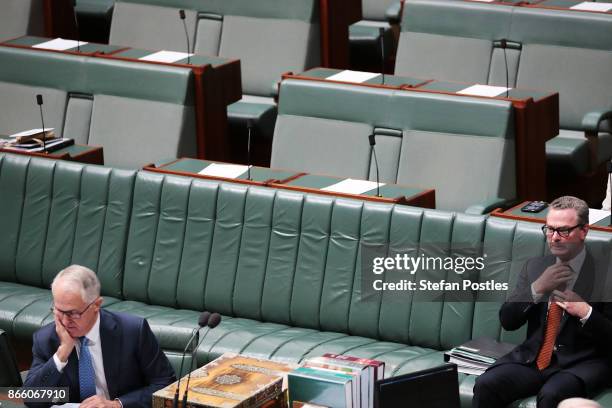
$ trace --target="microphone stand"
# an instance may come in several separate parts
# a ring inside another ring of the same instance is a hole
[[[379,174],[379,170],[376,153],[375,148],[376,141],[375,140],[375,134],[371,134],[370,136],[369,134],[369,140],[371,152],[371,156],[373,154],[375,162],[376,172],[376,186],[377,192],[376,196],[381,198],[380,189]]]
[[[46,134],[45,129],[43,112],[42,108],[43,102],[43,98],[41,94],[37,94],[36,97],[37,103],[39,107],[41,119],[42,129],[43,153],[47,154],[48,153],[46,147]]]
[[[380,41],[381,51],[381,59],[382,57],[381,63],[381,67],[382,81],[381,85],[385,85],[385,68],[386,64],[385,63],[385,53],[384,44],[385,46],[384,37],[384,32],[385,32],[384,28],[380,27],[379,30]]]
[[[180,19],[181,19],[183,24],[185,35],[187,46],[187,65],[190,65],[190,44],[188,32],[185,20],[186,18],[185,12],[182,8],[179,12]]]

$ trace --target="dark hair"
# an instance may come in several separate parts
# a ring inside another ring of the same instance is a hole
[[[589,208],[586,202],[578,198],[571,196],[563,196],[554,200],[550,205],[551,208],[560,210],[567,209],[573,209],[576,211],[579,223],[585,225],[589,223]]]

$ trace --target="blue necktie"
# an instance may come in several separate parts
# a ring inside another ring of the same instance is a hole
[[[95,381],[95,374],[93,366],[92,359],[89,349],[87,346],[89,340],[85,337],[80,337],[80,344],[81,342],[79,361],[79,375],[80,397],[81,401],[82,401],[96,394]]]

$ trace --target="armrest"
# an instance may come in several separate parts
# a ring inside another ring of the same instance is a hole
[[[387,9],[385,13],[386,20],[390,23],[392,24],[396,24],[400,22],[402,6],[401,1],[398,0],[391,4]]]
[[[601,122],[612,118],[612,111],[593,111],[595,112],[590,112],[585,115],[582,121],[582,127],[586,133],[597,134],[600,128]]]
[[[477,204],[472,205],[465,210],[465,213],[475,215],[481,215],[486,214],[492,211],[497,208],[507,206],[510,200],[502,198],[497,197]]]

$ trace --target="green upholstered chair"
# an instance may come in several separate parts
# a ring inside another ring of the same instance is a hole
[[[516,198],[514,127],[513,109],[510,102],[403,91],[311,81],[286,80],[281,83],[279,111],[273,142],[271,166],[345,177],[376,180],[376,173],[368,139],[369,134],[375,133],[381,181],[436,189],[436,208],[458,211],[465,211],[478,204],[488,206]]]
[[[195,156],[196,146],[193,75],[191,69],[144,64],[0,46],[0,134],[10,134],[23,130],[41,127],[40,116],[36,102],[36,93],[44,96],[44,108],[45,126],[54,128],[58,136],[73,138],[78,143],[103,146],[106,164],[127,168],[139,168],[146,164],[173,157],[186,156]],[[44,76],[40,72],[40,66],[45,66]]]
[[[184,9],[191,52],[241,59],[243,99],[227,107],[230,126],[244,131],[247,120],[253,120],[260,136],[269,139],[272,135],[276,113],[276,106],[273,98],[276,93],[276,86],[282,74],[289,71],[299,72],[320,64],[319,2],[312,0],[294,0],[281,2],[274,0],[251,2],[236,0],[217,1],[211,0],[200,1],[186,0],[118,0],[115,5],[111,27],[110,43],[148,49],[166,49],[185,52],[187,45],[184,30],[177,11]]]

